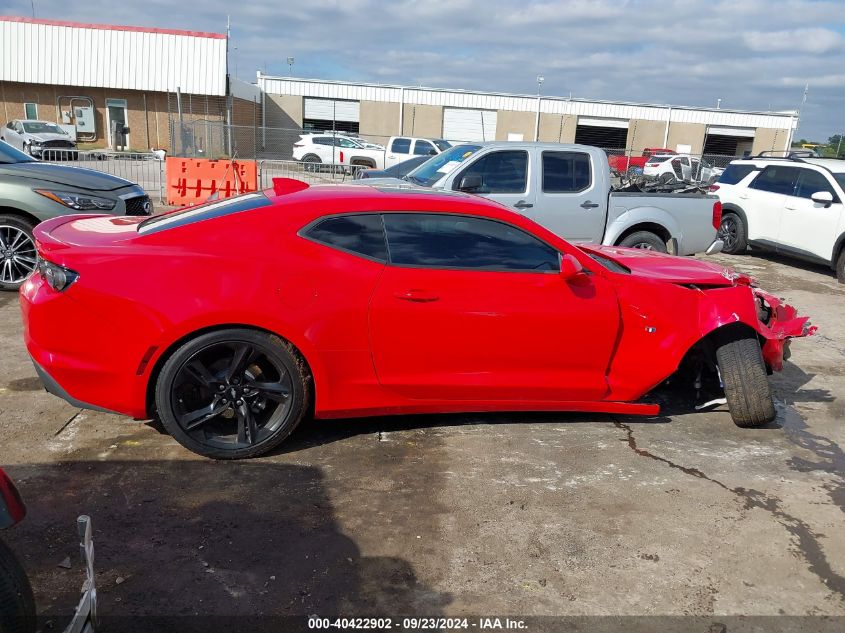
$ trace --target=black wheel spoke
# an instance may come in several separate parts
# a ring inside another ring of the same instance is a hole
[[[242,444],[247,444],[251,445],[256,443],[258,432],[255,419],[247,403],[242,403],[237,409],[238,437],[238,442]]]
[[[230,381],[241,376],[244,372],[246,368],[253,360],[256,355],[254,348],[250,345],[245,343],[239,343],[236,347],[226,375],[226,380]]]
[[[210,388],[220,383],[209,371],[203,362],[199,359],[196,359],[185,366],[185,373],[198,384],[205,387]]]
[[[196,429],[208,421],[216,417],[228,408],[226,405],[216,400],[205,407],[178,416],[180,426],[187,431],[191,431]]]
[[[290,388],[286,382],[251,382],[246,384],[249,389],[254,389],[267,398],[278,401],[284,401],[290,397]]]

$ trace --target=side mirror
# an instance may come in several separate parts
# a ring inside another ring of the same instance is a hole
[[[438,153],[435,149],[431,149],[428,151],[428,155],[433,156],[433,155],[437,155]]]
[[[583,272],[583,268],[579,260],[570,254],[564,254],[561,258],[560,276],[566,280],[572,279]]]
[[[470,174],[462,177],[459,182],[457,189],[460,191],[468,192],[472,192],[476,191],[482,187],[482,180],[480,175],[474,174]]]
[[[833,197],[831,193],[826,191],[821,191],[811,194],[811,200],[815,203],[822,204],[826,206],[830,206],[833,202]]]

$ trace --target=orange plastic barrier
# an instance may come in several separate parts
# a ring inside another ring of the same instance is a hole
[[[166,160],[167,201],[169,205],[181,206],[205,203],[215,193],[219,199],[257,190],[257,162],[248,160],[216,160],[169,157]]]

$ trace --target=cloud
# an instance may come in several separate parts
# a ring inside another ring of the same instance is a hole
[[[293,74],[306,77],[535,94],[537,74],[544,74],[543,94],[686,105],[713,105],[722,98],[722,107],[755,110],[784,110],[797,108],[807,81],[811,86],[801,122],[802,134],[823,139],[842,128],[840,116],[845,95],[841,72],[845,65],[845,15],[840,1],[794,0],[519,0],[286,0],[252,0],[234,5],[227,0],[205,0],[201,6],[164,0],[125,0],[115,14],[112,0],[87,0],[81,4],[54,0],[34,0],[39,17],[96,22],[100,21],[224,32],[227,12],[232,14],[232,42],[231,69],[249,80],[260,67],[274,74],[288,74],[287,55],[296,57]],[[30,0],[3,0],[5,13],[30,15]]]
[[[763,53],[775,53],[784,52],[822,54],[841,49],[845,41],[841,34],[826,28],[806,28],[771,32],[757,31],[746,33],[743,38],[747,47],[753,51]]]

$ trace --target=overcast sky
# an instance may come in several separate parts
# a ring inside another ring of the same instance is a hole
[[[626,101],[711,106],[721,97],[722,107],[755,110],[785,110],[799,107],[806,83],[810,86],[796,138],[822,140],[845,129],[845,3],[841,0],[559,0],[553,3],[528,0],[274,0],[180,2],[173,0],[83,0],[32,0],[39,18],[225,32],[227,12],[232,20],[230,70],[253,82],[257,68],[272,74],[288,74],[287,56],[295,56],[294,76],[536,94],[536,75],[544,74],[543,94]],[[0,0],[0,14],[32,16],[31,0]]]

